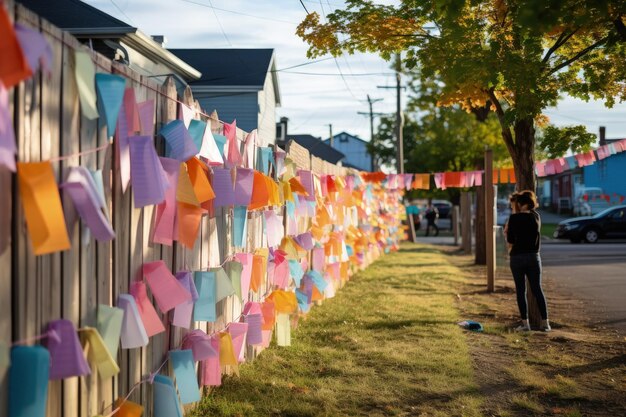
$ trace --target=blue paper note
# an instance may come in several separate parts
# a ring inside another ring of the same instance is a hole
[[[9,395],[9,417],[45,417],[47,399],[50,358],[48,350],[41,346],[16,346],[11,349],[11,366],[9,372],[9,381],[8,385]]]
[[[270,147],[258,147],[257,150],[257,164],[256,169],[262,172],[266,175],[270,174],[269,173],[270,164],[274,164],[273,149]]]
[[[296,207],[294,202],[287,200],[286,202],[285,200],[286,213],[287,217],[291,217],[291,218],[295,217],[295,207]]]
[[[107,131],[107,136],[111,137],[114,135],[118,117],[123,100],[125,88],[125,78],[117,75],[101,73],[95,73],[95,80],[98,96],[98,105],[100,112],[104,117],[100,123],[101,127],[106,121]]]
[[[204,133],[207,126],[206,122],[199,120],[194,119],[190,121],[188,129],[189,134],[198,149],[201,149]]]
[[[166,156],[183,162],[188,160],[198,154],[199,150],[182,120],[173,120],[163,127],[159,133],[166,139]]]
[[[214,139],[218,149],[221,155],[224,156],[224,148],[227,141],[227,138],[223,135],[217,134],[213,134]]]
[[[104,341],[105,345],[113,358],[117,360],[117,354],[119,345],[123,319],[125,311],[119,308],[106,306],[101,304],[97,308],[97,329]]]
[[[183,415],[181,406],[173,382],[169,377],[162,375],[156,375],[154,379],[153,388],[153,401],[154,417],[182,417]]]
[[[574,169],[578,167],[578,164],[574,156],[566,156],[565,159],[568,165],[569,169]]]
[[[234,206],[233,229],[233,246],[240,248],[244,248],[246,246],[247,224],[247,206]]]
[[[310,309],[310,304],[308,303],[308,299],[309,299],[307,295],[299,290],[300,289],[296,289],[296,296],[298,304],[299,310],[305,313],[309,311]]]
[[[311,270],[307,272],[307,276],[309,276],[313,282],[314,285],[316,286],[320,293],[323,293],[328,284],[323,278],[321,274],[315,270]]]
[[[198,295],[198,300],[194,303],[193,318],[194,321],[205,321],[212,322],[216,321],[216,276],[214,271],[196,271],[194,274],[194,281]]]
[[[299,261],[295,260],[289,260],[289,269],[291,277],[293,278],[295,283],[297,287],[300,287],[301,281],[304,274],[304,272],[301,265]]]
[[[194,366],[193,352],[190,348],[189,350],[175,350],[168,352],[176,380],[176,383],[182,404],[187,404],[199,401],[201,397],[198,385],[197,377]]]

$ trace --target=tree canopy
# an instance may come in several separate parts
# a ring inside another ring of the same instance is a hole
[[[459,105],[468,111],[485,106],[496,114],[503,139],[515,166],[521,188],[535,188],[533,168],[536,126],[547,126],[548,118],[541,113],[546,108],[555,105],[563,93],[586,100],[599,98],[609,107],[626,99],[626,57],[624,16],[626,12],[626,2],[618,0],[404,0],[397,6],[380,5],[368,0],[347,0],[345,10],[337,10],[327,16],[327,22],[322,24],[317,13],[309,14],[299,26],[296,33],[310,45],[308,56],[313,57],[328,53],[338,55],[344,52],[376,52],[388,59],[395,53],[402,52],[405,66],[415,71],[422,82],[437,80],[441,88],[437,104],[441,106]],[[593,137],[576,128],[565,130],[553,128],[545,137],[544,148],[554,150],[563,149],[563,141],[575,146],[588,146]]]

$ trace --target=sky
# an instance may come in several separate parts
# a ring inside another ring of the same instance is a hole
[[[329,58],[315,62],[306,58],[307,46],[295,33],[296,26],[307,15],[300,0],[85,0],[90,4],[150,35],[164,35],[167,39],[167,48],[275,48],[277,70],[305,63],[311,64],[278,72],[281,95],[281,107],[277,109],[276,118],[289,117],[289,133],[307,133],[326,138],[332,123],[334,134],[345,131],[369,141],[370,133],[368,117],[357,114],[368,111],[366,96],[383,100],[374,104],[374,112],[395,113],[395,89],[382,89],[378,86],[395,86],[395,74],[390,70],[388,62],[373,54],[360,54]],[[600,102],[586,102],[565,96],[556,108],[547,109],[545,113],[556,126],[584,124],[590,133],[597,133],[599,126],[606,126],[608,138],[626,138],[626,103],[616,104],[613,109],[608,109]],[[317,11],[321,16],[343,5],[342,0],[302,0],[309,12]],[[377,1],[392,4],[395,0]],[[405,95],[401,100],[406,103]]]

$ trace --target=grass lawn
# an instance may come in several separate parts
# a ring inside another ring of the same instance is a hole
[[[435,248],[417,244],[404,244],[399,252],[387,255],[356,276],[333,298],[314,308],[292,334],[292,347],[273,347],[265,350],[254,362],[241,366],[240,377],[226,377],[221,386],[209,393],[189,416],[348,416],[352,415],[385,416],[427,415],[432,416],[479,416],[483,398],[476,385],[466,337],[456,323],[460,318],[455,303],[456,295],[464,280],[461,270],[451,264],[448,257]]]
[[[546,237],[553,238],[553,235],[557,227],[557,224],[546,224],[542,223],[541,228],[541,234]]]

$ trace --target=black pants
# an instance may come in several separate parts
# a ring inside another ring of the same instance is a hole
[[[532,291],[537,301],[540,311],[541,317],[544,321],[548,318],[547,307],[545,297],[541,285],[541,280],[542,268],[540,255],[537,253],[525,253],[525,254],[510,255],[510,266],[515,283],[518,306],[521,318],[525,320],[528,319],[526,292],[526,278],[527,278]]]
[[[439,233],[439,229],[435,222],[428,221],[427,225],[426,230],[425,236],[429,236],[430,228],[433,227],[434,227],[435,231],[435,235],[436,237]]]

